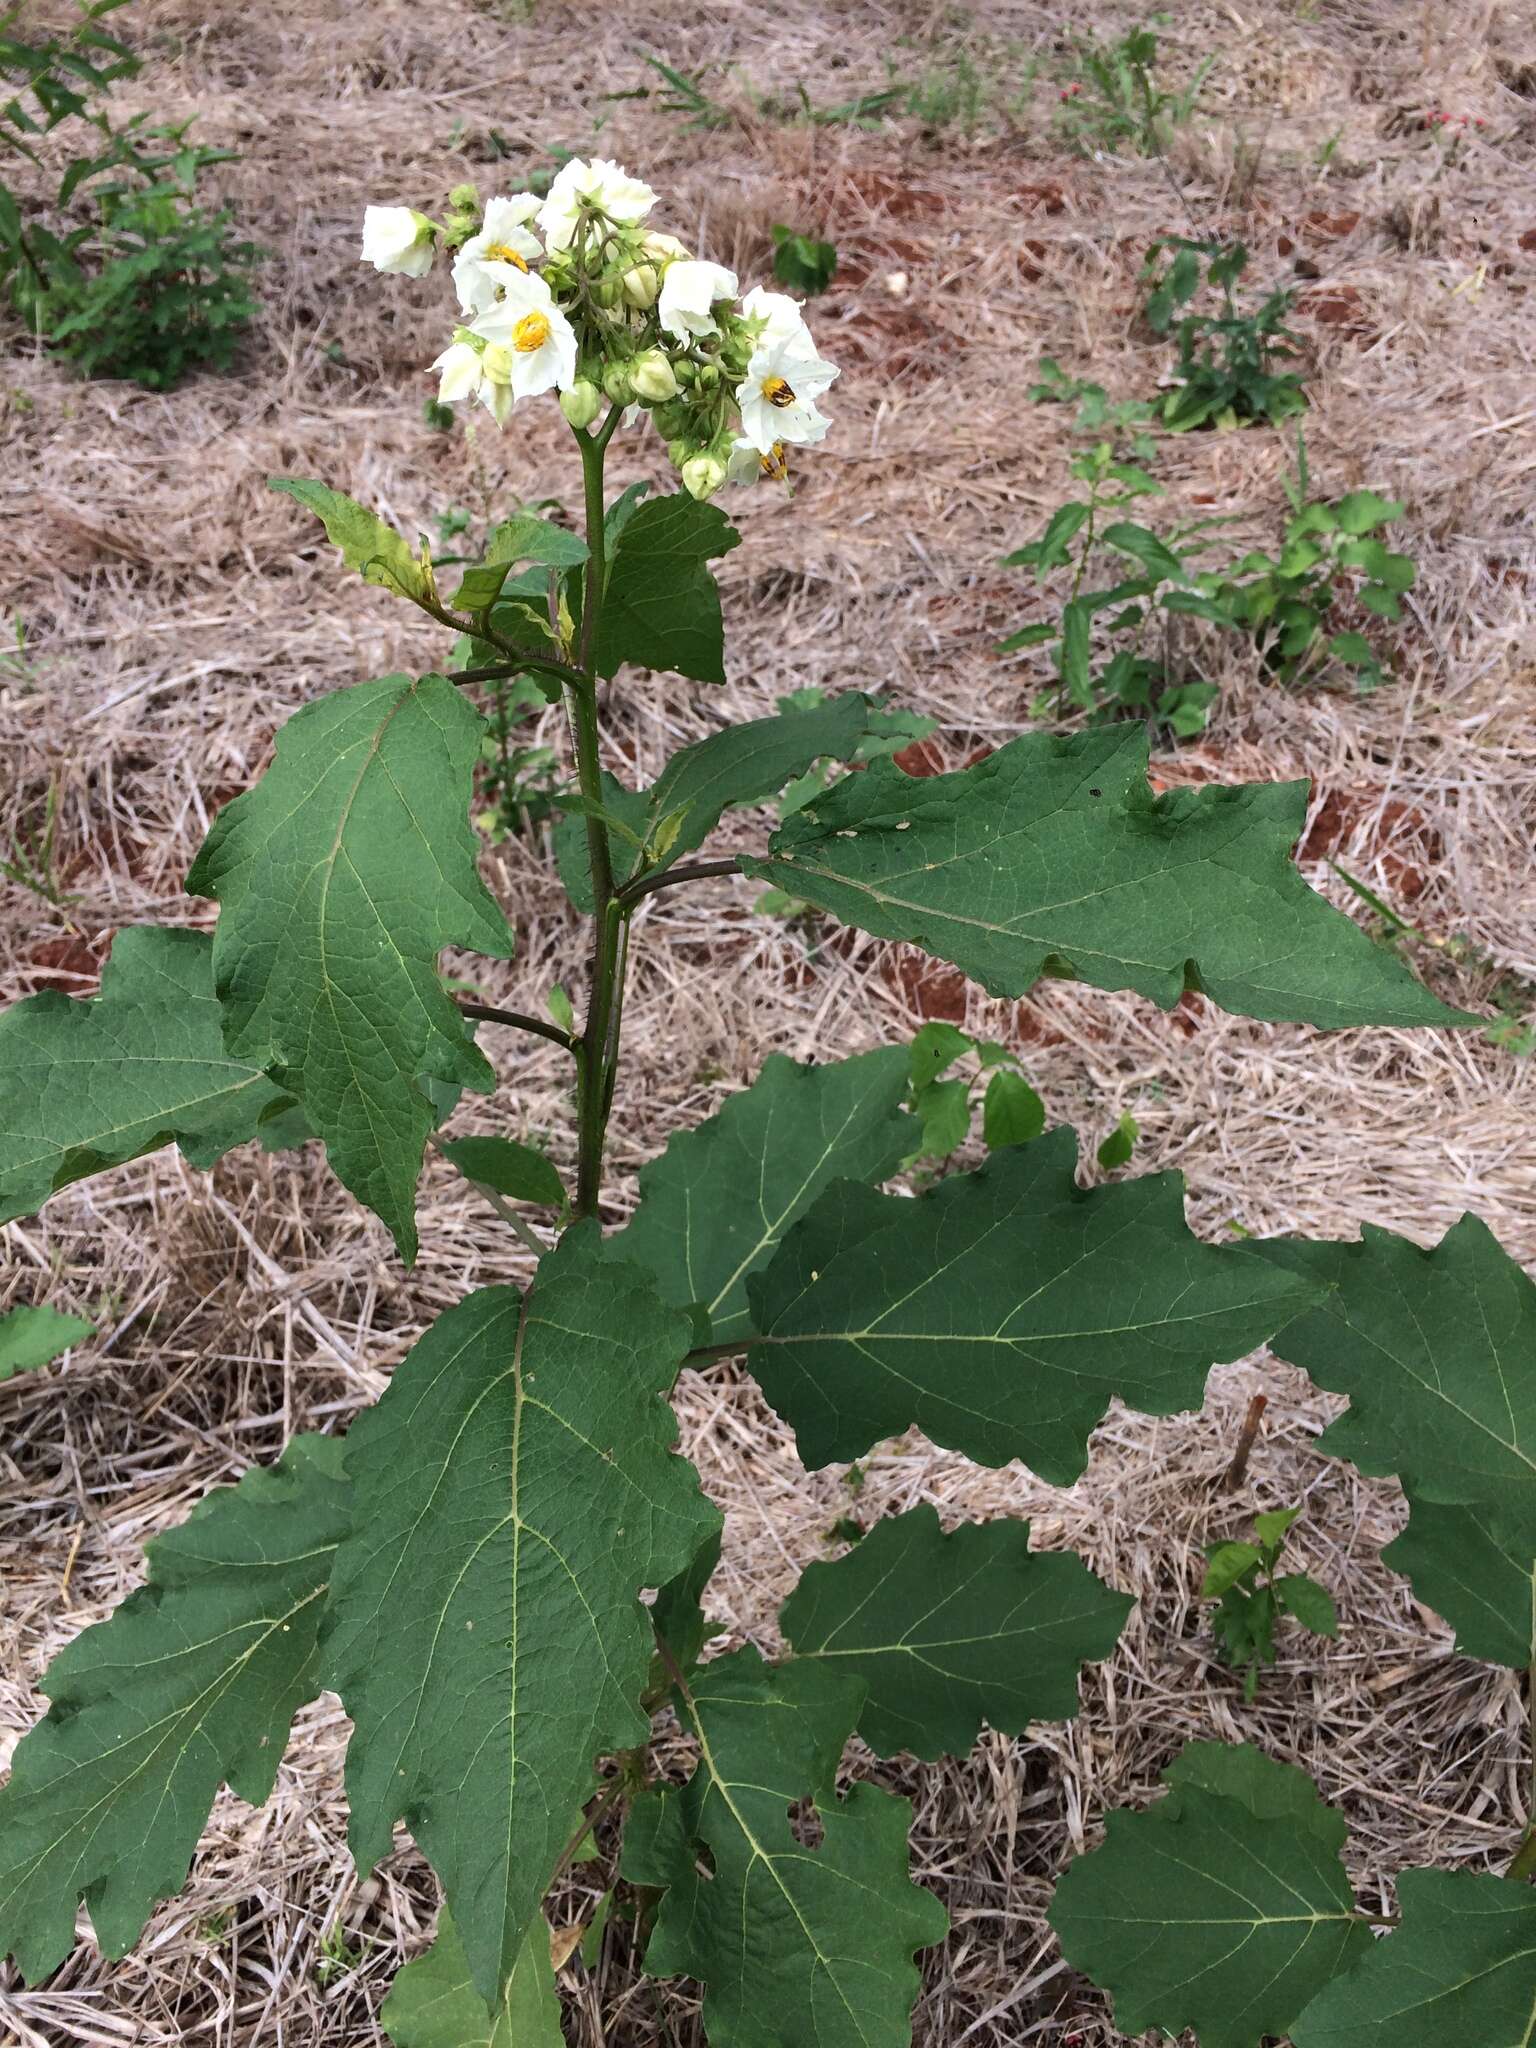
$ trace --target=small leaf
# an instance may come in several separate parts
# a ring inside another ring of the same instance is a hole
[[[1078,1668],[1111,1654],[1134,1601],[1108,1588],[1069,1553],[1031,1553],[1028,1522],[1005,1520],[962,1525],[946,1536],[933,1509],[925,1506],[878,1522],[853,1551],[838,1560],[808,1565],[781,1613],[781,1625],[798,1658],[830,1658],[869,1687],[857,1724],[862,1737],[882,1757],[906,1751],[925,1759],[968,1753],[984,1723],[1003,1733],[1022,1734],[1030,1721],[1067,1718],[1078,1711]]]
[[[40,1369],[52,1362],[75,1344],[94,1334],[94,1326],[83,1319],[62,1313],[46,1305],[20,1305],[0,1314],[0,1383],[24,1371]]]
[[[1111,525],[1104,530],[1102,537],[1105,544],[1137,560],[1155,580],[1186,584],[1190,579],[1184,560],[1147,528],[1138,524],[1122,522]]]
[[[703,1544],[693,1562],[659,1589],[651,1612],[655,1634],[665,1643],[675,1663],[686,1673],[692,1670],[712,1629],[702,1611],[702,1596],[719,1563],[722,1542],[718,1531]],[[666,1683],[670,1676],[664,1660],[659,1660],[660,1670],[652,1682]]]
[[[719,590],[706,564],[738,545],[740,536],[718,509],[681,491],[640,504],[621,525],[609,568],[595,656],[597,670],[606,679],[626,664],[675,673],[703,682],[724,682],[723,643]]]
[[[624,1846],[623,1873],[635,1884],[665,1888],[645,1955],[646,1973],[662,1978],[686,1973],[705,1983],[704,2021],[712,2048],[909,2048],[911,2011],[919,1986],[912,1953],[943,1938],[948,1921],[937,1900],[911,1883],[907,1871],[910,1803],[865,1782],[837,1794],[836,1767],[859,1710],[859,1681],[809,1661],[772,1669],[749,1647],[705,1667],[682,1709],[685,1727],[701,1740],[700,1762],[685,1788],[649,1791],[632,1809]],[[789,1826],[788,1807],[807,1796],[814,1801],[824,1835],[816,1849],[803,1848]],[[702,1852],[709,1856],[708,1877],[699,1868]]]
[[[1255,1516],[1254,1526],[1259,1542],[1267,1547],[1278,1547],[1295,1522],[1300,1518],[1301,1512],[1299,1508],[1263,1512]]]
[[[1046,1113],[1042,1099],[1022,1076],[1008,1071],[998,1071],[991,1076],[985,1093],[983,1112],[983,1137],[989,1150],[1028,1143],[1039,1137],[1045,1129]]]
[[[1100,1143],[1096,1154],[1099,1165],[1109,1171],[1129,1163],[1140,1133],[1138,1121],[1127,1112],[1122,1114],[1112,1132]]]
[[[931,1086],[958,1058],[975,1049],[975,1039],[954,1025],[941,1019],[926,1022],[914,1036],[909,1051],[909,1072],[914,1091]]]
[[[1103,1846],[1074,1862],[1059,1882],[1048,1916],[1069,1962],[1113,1996],[1115,2023],[1122,2033],[1193,2030],[1203,2048],[1259,2048],[1266,2037],[1285,2035],[1312,1998],[1341,1973],[1357,1967],[1373,1945],[1367,1924],[1357,1916],[1340,1855],[1348,1830],[1343,1817],[1323,1804],[1306,1775],[1249,1747],[1191,1744],[1162,1775],[1170,1793],[1143,1812],[1112,1812]]]
[[[392,676],[336,692],[308,704],[282,727],[274,760],[260,781],[219,813],[187,880],[188,892],[220,901],[213,959],[228,1051],[271,1072],[300,1100],[339,1178],[389,1225],[405,1260],[416,1253],[415,1192],[425,1141],[436,1120],[421,1077],[488,1092],[495,1077],[438,977],[437,954],[449,943],[506,958],[514,946],[504,915],[481,881],[467,809],[484,721],[443,676]]]
[[[1336,1637],[1338,1631],[1337,1612],[1331,1597],[1321,1585],[1306,1573],[1284,1575],[1275,1581],[1274,1592],[1280,1606],[1313,1635],[1330,1638]]]
[[[510,1140],[487,1136],[466,1138],[442,1143],[440,1150],[466,1178],[510,1198],[564,1209],[567,1205],[566,1191],[556,1168],[544,1154],[530,1147]]]
[[[553,1021],[569,1035],[575,1035],[575,1016],[569,996],[563,987],[558,983],[551,986],[546,999],[546,1007]]]
[[[1053,1483],[1070,1484],[1083,1470],[1088,1436],[1116,1394],[1142,1412],[1166,1414],[1200,1406],[1209,1365],[1240,1356],[1293,1315],[1295,1296],[1243,1248],[1201,1245],[1186,1229],[1178,1174],[1151,1175],[1086,1191],[1077,1187],[1075,1137],[1060,1128],[1029,1145],[995,1152],[978,1172],[951,1176],[917,1199],[883,1195],[845,1180],[833,1183],[789,1234],[766,1272],[747,1287],[759,1333],[747,1363],[774,1409],[795,1427],[801,1459],[810,1467],[861,1456],[877,1442],[916,1426],[940,1443],[992,1467],[1017,1457]]]
[[[107,1956],[120,1957],[132,1946],[156,1903],[178,1892],[221,1781],[254,1806],[271,1794],[293,1713],[321,1689],[317,1647],[332,1559],[350,1518],[339,1443],[303,1435],[293,1440],[278,1465],[211,1493],[184,1523],[148,1544],[149,1584],[123,1602],[107,1621],[86,1629],[50,1665],[43,1684],[53,1706],[16,1749],[10,1781],[0,1792],[0,1955],[11,1950],[30,1982],[47,1975],[74,1948],[76,1899],[87,1900],[98,1942]]]
[[[927,1159],[946,1159],[968,1139],[971,1121],[971,1083],[963,1078],[932,1083],[913,1092],[912,1106],[921,1121],[922,1135],[916,1156]]]
[[[672,1452],[676,1420],[663,1398],[690,1343],[688,1319],[662,1305],[641,1270],[612,1257],[591,1223],[575,1226],[540,1263],[532,1288],[485,1287],[442,1315],[396,1370],[381,1401],[353,1424],[347,1451],[356,1504],[353,1532],[335,1564],[327,1676],[354,1722],[347,1767],[353,1853],[363,1869],[391,1851],[394,1821],[402,1816],[443,1881],[477,1992],[491,2004],[504,1998],[523,1944],[542,1923],[540,1900],[591,1786],[595,1758],[644,1741],[650,1722],[638,1705],[650,1672],[653,1636],[639,1593],[687,1568],[720,1524],[690,1465]],[[381,1616],[388,1619],[388,1657],[379,1656]]]
[[[1365,535],[1378,527],[1400,520],[1405,506],[1399,501],[1387,500],[1367,488],[1350,493],[1334,507],[1339,531],[1351,536]]]
[[[346,566],[361,574],[365,581],[418,601],[429,594],[429,578],[407,539],[347,495],[316,481],[276,477],[269,479],[270,487],[295,499],[321,520],[328,538],[341,550]]]
[[[1042,644],[1055,639],[1060,629],[1054,622],[1042,622],[1021,629],[997,643],[997,653],[1008,653]]]
[[[266,1117],[282,1110],[290,1100],[253,1061],[226,1052],[214,979],[214,940],[204,933],[139,926],[118,932],[95,999],[77,1000],[49,990],[0,1011],[0,1223],[36,1212],[55,1190],[174,1141],[192,1165],[207,1168],[233,1146],[253,1138]]]
[[[813,295],[826,291],[836,274],[837,254],[835,245],[775,224],[772,229],[774,244],[773,272],[776,280],[792,291]]]
[[[1132,988],[1169,1008],[1191,987],[1238,1014],[1327,1025],[1466,1023],[1417,984],[1397,960],[1306,887],[1289,856],[1305,822],[1306,784],[1185,788],[1154,798],[1146,786],[1146,732],[1115,727],[1068,736],[1024,734],[970,769],[919,780],[884,762],[846,779],[779,828],[766,859],[742,858],[743,870],[878,936],[910,941],[955,964],[995,995],[1019,996],[1045,974],[1070,975],[1104,988]]]
[[[1262,1553],[1253,1545],[1243,1541],[1227,1541],[1210,1546],[1207,1551],[1207,1567],[1200,1589],[1201,1599],[1216,1599],[1260,1568],[1263,1562]]]
[[[436,1939],[430,1949],[400,1970],[378,2015],[395,2048],[564,2048],[548,1931],[542,1924],[533,1928],[512,1969],[506,1999],[494,2016],[474,1988],[461,1941],[446,1905],[440,1915]]]
[[[1396,1882],[1401,1927],[1367,1948],[1353,1970],[1323,1987],[1292,2028],[1295,2048],[1528,2048],[1536,2002],[1536,1895],[1528,1885],[1480,1872],[1418,1869],[1404,1872]]]
[[[745,1279],[766,1265],[786,1232],[833,1179],[883,1181],[913,1152],[920,1128],[901,1106],[907,1083],[907,1054],[892,1046],[817,1068],[770,1053],[755,1080],[701,1125],[674,1135],[663,1154],[640,1171],[640,1200],[632,1221],[611,1241],[624,1257],[638,1261],[653,1275],[664,1300],[678,1307],[704,1306],[713,1342],[749,1339],[752,1329]]]

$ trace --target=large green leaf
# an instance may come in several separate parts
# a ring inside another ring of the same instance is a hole
[[[1411,1580],[1416,1596],[1453,1626],[1460,1653],[1524,1671],[1530,1667],[1536,1645],[1536,1550],[1530,1532],[1486,1505],[1447,1505],[1420,1499],[1413,1500],[1407,1530],[1382,1550],[1382,1561]]]
[[[1258,2048],[1267,2037],[1284,2035],[1319,1989],[1360,1962],[1372,1947],[1368,1925],[1357,1913],[1339,1854],[1349,1832],[1344,1818],[1321,1802],[1311,1781],[1295,1767],[1272,1762],[1251,1746],[1190,1745],[1162,1775],[1171,1792],[1146,1810],[1110,1812],[1104,1845],[1073,1863],[1058,1883],[1049,1916],[1068,1961],[1113,1996],[1115,2024],[1124,2034],[1191,2029],[1203,2048]]]
[[[1400,962],[1309,889],[1289,859],[1306,817],[1306,783],[1181,789],[1154,798],[1146,782],[1148,740],[1144,728],[1117,726],[1070,736],[1025,734],[966,771],[925,779],[910,778],[890,762],[841,782],[784,822],[764,860],[743,860],[743,869],[875,935],[913,942],[960,967],[995,995],[1018,996],[1046,974],[1068,975],[1105,989],[1134,989],[1168,1008],[1193,987],[1234,1013],[1331,1025],[1464,1023],[1416,982]]]
[[[446,678],[397,675],[345,689],[307,705],[281,729],[274,761],[260,782],[220,812],[188,878],[188,891],[220,900],[214,962],[228,1050],[274,1073],[300,1100],[340,1179],[388,1224],[405,1259],[415,1257],[415,1187],[434,1114],[420,1077],[488,1092],[495,1078],[439,978],[437,954],[451,943],[503,958],[513,949],[505,918],[480,879],[467,812],[483,721]]]
[[[256,1063],[226,1052],[213,976],[213,941],[205,933],[144,927],[118,933],[95,999],[77,1000],[49,990],[0,1012],[0,1223],[38,1210],[51,1193],[77,1180],[175,1141],[194,1166],[208,1167],[229,1148],[253,1137],[260,1117],[286,1098]]]
[[[780,1615],[784,1633],[799,1659],[814,1658],[864,1680],[868,1693],[859,1714],[858,1733],[882,1757],[905,1750],[925,1759],[968,1753],[984,1721],[1000,1732],[1022,1734],[1030,1721],[1069,1717],[1077,1712],[1079,1665],[1111,1654],[1134,1600],[1108,1588],[1071,1553],[1031,1553],[1028,1522],[1003,1520],[962,1526],[946,1537],[934,1508],[923,1506],[880,1522],[843,1558],[808,1566]]]
[[[801,1065],[778,1053],[767,1056],[755,1081],[699,1126],[674,1135],[663,1154],[640,1171],[638,1210],[614,1242],[651,1272],[664,1299],[680,1307],[701,1307],[708,1315],[711,1341],[748,1340],[753,1329],[745,1279],[768,1263],[785,1232],[835,1178],[877,1182],[892,1174],[917,1145],[920,1126],[901,1108],[908,1080],[908,1055],[892,1046],[823,1066]]]
[[[328,538],[341,550],[346,566],[361,574],[365,582],[395,591],[414,600],[428,593],[427,573],[405,537],[347,495],[317,481],[294,478],[269,478],[270,487],[293,498],[321,520]]]
[[[859,1682],[818,1663],[795,1663],[773,1670],[750,1647],[705,1667],[684,1707],[684,1723],[700,1741],[700,1762],[686,1788],[650,1793],[633,1809],[626,1833],[623,1871],[638,1884],[666,1887],[644,1959],[653,1976],[692,1975],[706,1984],[704,2019],[712,2048],[905,2048],[918,1984],[912,1953],[944,1937],[947,1919],[937,1900],[911,1884],[906,1866],[910,1803],[863,1782],[838,1797],[834,1774],[861,1702]],[[788,1808],[806,1796],[814,1800],[824,1834],[819,1847],[805,1848],[790,1829]]]
[[[662,1305],[642,1271],[611,1258],[592,1225],[580,1225],[544,1260],[526,1297],[510,1287],[484,1288],[441,1316],[398,1369],[382,1400],[353,1426],[347,1457],[357,1499],[354,1532],[337,1562],[329,1675],[355,1723],[347,1770],[354,1852],[364,1868],[389,1852],[395,1818],[403,1817],[442,1878],[480,1996],[501,2000],[552,1871],[591,1790],[596,1757],[643,1740],[650,1723],[638,1704],[649,1674],[653,1637],[639,1594],[687,1567],[719,1523],[690,1465],[672,1453],[676,1420],[663,1400],[691,1336],[688,1318]]]
[[[1353,1972],[1327,1985],[1308,2006],[1293,2028],[1294,2048],[1528,2048],[1536,2034],[1536,1894],[1528,1885],[1483,1873],[1419,1869],[1406,1872],[1397,1881],[1401,1928],[1371,1946]]]
[[[0,1313],[0,1383],[17,1374],[46,1366],[75,1344],[95,1333],[92,1324],[80,1318],[62,1313],[47,1305],[21,1305]]]
[[[396,2048],[565,2048],[547,1929],[542,1920],[531,1929],[511,1972],[505,2001],[493,2014],[474,1988],[461,1940],[445,1905],[433,1946],[399,1972],[381,2009],[379,2019]]]
[[[133,1944],[155,1904],[179,1889],[221,1781],[254,1805],[270,1795],[294,1710],[320,1690],[317,1648],[333,1554],[348,1525],[349,1507],[338,1442],[300,1436],[273,1471],[257,1470],[207,1498],[185,1524],[149,1544],[150,1583],[69,1645],[48,1669],[43,1686],[54,1704],[16,1750],[10,1782],[0,1793],[0,1955],[9,1949],[32,1981],[53,1969],[73,1948],[76,1900],[86,1900],[101,1948],[118,1957]]]
[[[1195,1239],[1184,1222],[1182,1176],[1165,1172],[1083,1192],[1075,1182],[1076,1142],[1070,1130],[1056,1129],[1025,1147],[1000,1151],[975,1173],[954,1175],[917,1199],[885,1195],[843,1180],[827,1189],[748,1290],[758,1335],[747,1362],[773,1407],[795,1427],[801,1456],[810,1467],[861,1456],[880,1440],[917,1425],[936,1441],[994,1467],[1017,1457],[1053,1483],[1070,1484],[1084,1469],[1088,1436],[1115,1396],[1145,1413],[1167,1414],[1200,1406],[1210,1365],[1242,1356],[1317,1295],[1316,1283],[1277,1271],[1238,1247],[1211,1247]]]
[[[1397,1472],[1412,1506],[1409,1528],[1383,1555],[1411,1578],[1420,1596],[1446,1616],[1465,1650],[1524,1669],[1530,1658],[1536,1561],[1536,1285],[1478,1219],[1468,1214],[1430,1251],[1368,1225],[1360,1242],[1268,1241],[1254,1250],[1277,1265],[1323,1282],[1329,1290],[1316,1307],[1276,1335],[1273,1348],[1328,1390],[1348,1395],[1352,1406],[1320,1439],[1320,1446],[1374,1473]]]
[[[624,664],[677,673],[702,682],[724,682],[723,635],[719,590],[707,564],[738,545],[740,537],[720,510],[681,491],[641,503],[623,520],[609,563],[595,656],[598,673],[609,678]]]

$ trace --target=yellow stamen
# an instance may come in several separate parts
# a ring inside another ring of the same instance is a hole
[[[788,469],[785,444],[780,441],[774,443],[770,451],[760,457],[760,471],[765,478],[777,482],[788,482]]]
[[[762,395],[769,405],[777,409],[784,409],[796,403],[796,394],[787,381],[782,377],[775,375],[764,379],[761,387]]]
[[[528,273],[528,264],[516,250],[505,244],[492,244],[486,249],[482,261],[502,261],[510,263],[523,273]]]
[[[535,353],[548,342],[551,332],[550,323],[542,312],[530,312],[520,318],[513,329],[512,344],[516,351],[522,353]]]

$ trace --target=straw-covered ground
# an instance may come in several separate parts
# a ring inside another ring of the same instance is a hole
[[[129,96],[243,153],[224,177],[245,229],[268,247],[261,318],[232,377],[194,379],[169,396],[72,379],[12,331],[0,379],[3,602],[26,630],[26,653],[0,671],[0,833],[37,829],[53,788],[64,907],[0,882],[0,993],[91,992],[112,932],[139,921],[206,922],[180,882],[213,811],[263,768],[280,722],[321,691],[442,656],[442,639],[340,570],[269,473],[321,476],[411,525],[572,492],[555,408],[527,407],[507,432],[435,432],[420,410],[445,315],[442,285],[379,279],[355,260],[363,203],[515,188],[557,148],[617,155],[666,194],[663,224],[750,278],[767,273],[775,221],[828,234],[843,268],[813,317],[825,352],[843,365],[832,432],[789,501],[754,493],[722,577],[735,652],[723,693],[658,681],[609,705],[618,768],[650,776],[675,745],[803,685],[878,687],[940,720],[933,760],[955,763],[1025,724],[1040,674],[992,651],[1035,603],[1024,576],[996,566],[1067,493],[1070,412],[1026,398],[1041,352],[1127,396],[1150,392],[1169,355],[1137,321],[1136,269],[1151,238],[1197,224],[1246,234],[1258,281],[1295,283],[1313,405],[1305,426],[1314,484],[1329,496],[1365,484],[1407,501],[1399,542],[1419,560],[1388,686],[1373,695],[1277,689],[1229,641],[1197,650],[1223,694],[1209,734],[1159,763],[1164,778],[1315,779],[1307,876],[1361,917],[1330,856],[1412,921],[1409,956],[1448,998],[1484,1008],[1499,976],[1536,977],[1536,657],[1528,598],[1536,443],[1536,23],[1518,7],[1256,0],[1182,7],[1162,46],[1170,79],[1217,64],[1168,161],[1072,153],[1055,134],[1067,23],[1119,34],[1124,11],[746,0],[661,8],[287,0],[263,9],[140,0],[121,21],[148,60]],[[920,2041],[1101,2048],[1119,2038],[1044,1926],[1053,1873],[1193,1735],[1248,1736],[1310,1768],[1351,1817],[1356,1878],[1374,1899],[1407,1860],[1498,1867],[1526,1816],[1521,1688],[1452,1652],[1449,1634],[1376,1559],[1403,1516],[1398,1492],[1314,1451],[1330,1405],[1264,1355],[1216,1372],[1204,1414],[1157,1422],[1112,1414],[1070,1494],[904,1439],[869,1460],[859,1515],[931,1500],[947,1515],[1032,1514],[1038,1544],[1071,1545],[1140,1602],[1115,1658],[1085,1675],[1081,1716],[934,1768],[856,1764],[914,1796],[916,1865],[952,1913],[953,1935],[926,1960]],[[907,1035],[920,1015],[958,1015],[1019,1047],[1051,1113],[1095,1144],[1128,1109],[1142,1126],[1138,1164],[1182,1169],[1197,1230],[1353,1234],[1368,1220],[1432,1241],[1467,1207],[1536,1262],[1536,1071],[1479,1034],[1313,1033],[1060,987],[1003,1007],[866,939],[845,943],[755,912],[752,884],[714,882],[654,899],[639,923],[613,1166],[617,1217],[638,1164],[748,1080],[767,1050],[831,1056]],[[206,1175],[165,1154],[69,1191],[0,1236],[0,1307],[40,1293],[99,1321],[102,1339],[2,1390],[0,1730],[24,1730],[49,1656],[140,1580],[143,1542],[300,1429],[343,1429],[434,1315],[470,1286],[526,1269],[518,1244],[437,1164],[424,1185],[421,1264],[410,1276],[310,1149],[273,1158],[243,1150]],[[47,1985],[0,1977],[5,2042],[349,2048],[380,2039],[374,2014],[395,1968],[430,1936],[436,1886],[410,1844],[362,1880],[345,1853],[344,1718],[329,1696],[300,1714],[274,1799],[258,1813],[222,1796],[184,1896],[160,1910],[134,1954],[108,1965],[87,1941]],[[775,1607],[852,1497],[837,1469],[808,1477],[752,1388],[727,1371],[684,1386],[685,1446],[729,1516],[726,1561],[709,1597],[723,1632],[771,1645]],[[1265,1506],[1302,1502],[1297,1552],[1340,1604],[1337,1642],[1292,1637],[1254,1707],[1216,1662],[1197,1593],[1202,1545]],[[472,968],[487,995],[534,1008],[552,980],[580,988],[579,935],[536,840],[506,838],[483,863],[521,934],[516,962]],[[1274,537],[1291,441],[1262,429],[1165,441],[1156,460],[1180,510],[1240,514],[1242,539]],[[616,1924],[593,1969],[574,1959],[563,1976],[571,2041],[634,2048],[701,2041],[692,1988],[645,1983]],[[559,1060],[497,1037],[504,1087],[460,1124],[565,1141]],[[868,128],[781,118],[752,97],[801,85],[821,108],[887,82],[922,77],[929,120],[900,111]],[[645,51],[707,78],[735,119],[701,130],[661,105]],[[1271,1398],[1245,1489],[1220,1488],[1249,1395]],[[555,1918],[579,1919],[605,1875],[588,1863]],[[623,443],[619,474],[660,474],[657,444]],[[1454,145],[1432,110],[1470,117]]]

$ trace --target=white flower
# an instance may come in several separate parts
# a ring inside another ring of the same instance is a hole
[[[735,439],[726,469],[726,480],[734,485],[746,487],[765,479],[788,483],[788,471],[784,442],[778,441],[766,453],[759,451],[753,443],[744,437]]]
[[[570,248],[584,207],[600,211],[610,223],[631,224],[642,220],[656,200],[654,191],[610,160],[573,158],[559,170],[537,215],[537,223],[550,250]]]
[[[794,336],[775,342],[761,341],[750,360],[746,378],[736,391],[744,438],[762,455],[770,455],[776,443],[812,445],[824,438],[830,424],[813,402],[826,391],[840,372],[815,354],[806,337]]]
[[[412,208],[369,205],[365,211],[361,260],[370,263],[381,273],[402,274],[417,278],[425,276],[431,269],[434,257],[434,229],[431,221]]]
[[[566,316],[555,306],[548,285],[541,276],[511,271],[504,285],[504,297],[471,323],[470,332],[493,344],[482,359],[487,375],[509,385],[514,399],[538,395],[553,388],[568,389],[577,379],[577,341]]]
[[[491,199],[486,208],[480,231],[461,247],[453,265],[453,279],[463,311],[472,314],[482,312],[495,303],[497,292],[511,273],[526,273],[529,263],[542,253],[540,243],[525,225],[539,210],[540,201],[534,194],[527,193]]]
[[[718,332],[711,308],[716,302],[735,300],[739,284],[733,271],[708,261],[679,259],[670,263],[663,274],[658,312],[659,323],[664,331],[684,341]]]
[[[786,295],[758,286],[748,292],[742,301],[742,315],[748,319],[765,320],[767,324],[759,338],[759,347],[795,339],[802,340],[807,348],[815,350],[799,303]]]
[[[468,342],[454,342],[431,366],[441,372],[439,399],[441,403],[451,403],[467,398],[478,398],[501,424],[505,423],[514,398],[506,377],[499,381],[490,374],[491,349],[481,351]]]

